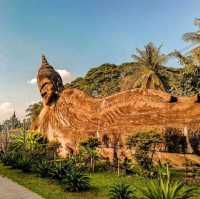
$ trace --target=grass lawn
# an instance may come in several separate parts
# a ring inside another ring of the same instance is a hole
[[[49,179],[40,178],[35,174],[25,174],[19,170],[14,170],[0,164],[0,175],[5,176],[22,185],[37,193],[45,198],[50,199],[108,199],[108,192],[110,185],[114,184],[120,181],[126,182],[134,186],[141,186],[145,184],[145,180],[142,178],[125,176],[119,177],[114,173],[101,173],[89,174],[91,178],[91,182],[92,188],[90,191],[81,193],[65,193],[60,185],[56,182]],[[199,197],[194,199],[200,199],[200,195]]]

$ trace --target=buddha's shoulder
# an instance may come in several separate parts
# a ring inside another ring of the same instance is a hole
[[[92,103],[92,102],[96,102],[100,101],[100,99],[89,95],[87,93],[76,88],[65,88],[60,94],[59,100],[57,101],[62,102],[64,101],[67,102],[84,101],[88,101]]]

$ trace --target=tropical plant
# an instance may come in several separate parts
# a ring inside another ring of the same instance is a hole
[[[84,142],[81,143],[82,148],[81,146],[80,150],[81,148],[81,152],[82,156],[84,156],[86,160],[89,159],[90,159],[90,167],[93,172],[94,172],[95,168],[95,162],[98,158],[99,157],[97,152],[96,149],[99,145],[100,143],[97,138],[91,138],[93,137],[89,138],[88,139],[88,140]]]
[[[130,189],[130,185],[123,183],[119,183],[117,184],[116,184],[112,186],[111,187],[109,191],[110,199],[131,199],[136,198],[133,195],[133,190]]]
[[[129,175],[136,173],[134,172],[134,168],[131,160],[127,158],[125,158],[124,162],[122,164],[123,169],[124,169],[126,174]]]
[[[168,152],[181,153],[185,153],[187,148],[187,145],[186,138],[183,134],[182,130],[181,129],[173,128],[168,127],[168,128],[165,129],[164,140],[166,147],[166,148]]]
[[[197,27],[198,25],[199,30],[195,31],[197,32],[192,32],[186,33],[183,35],[183,39],[188,42],[188,41],[194,43],[200,44],[200,18],[196,18],[194,21],[194,23]]]
[[[66,174],[71,170],[73,166],[71,162],[72,161],[61,161],[57,162],[53,162],[53,163],[50,168],[49,173],[49,175],[53,178],[59,180],[63,180],[61,179],[65,178]]]
[[[92,149],[94,149],[100,145],[100,143],[98,139],[93,137],[89,137],[87,140],[82,142],[81,145],[81,146],[88,147]]]
[[[26,155],[22,155],[21,157],[17,159],[17,168],[22,170],[24,172],[30,172],[32,168],[32,164],[33,162],[31,158]]]
[[[36,132],[30,132],[24,131],[19,135],[11,135],[12,142],[13,142],[11,146],[10,144],[10,150],[14,151],[23,150],[28,151],[32,151],[38,149],[38,148],[41,149],[45,139],[40,133]]]
[[[166,175],[163,175],[161,172],[157,180],[152,180],[149,182],[145,184],[145,186],[137,188],[140,190],[140,191],[142,195],[142,198],[147,199],[188,199],[194,197],[196,193],[196,188],[189,188],[184,186],[184,184],[178,181],[172,181],[170,177],[170,172],[168,168],[167,166],[166,173],[167,171]]]
[[[12,166],[12,168],[17,168],[17,160],[19,156],[14,152],[13,152],[7,151],[9,152],[5,152],[1,154],[1,160],[4,164],[5,165],[9,166],[8,165]]]
[[[142,71],[142,73],[136,82],[134,86],[136,89],[137,87],[163,90],[165,90],[163,83],[160,78],[158,72],[162,65],[166,62],[168,58],[165,54],[161,54],[161,52],[160,51],[162,46],[159,46],[158,48],[151,42],[150,41],[142,50],[137,48],[137,50],[136,48],[137,54],[132,55],[133,58],[136,63],[140,66],[144,68]]]
[[[200,155],[200,131],[197,129],[193,129],[190,134],[189,136],[189,140],[191,144],[191,146],[195,154]]]
[[[150,41],[142,50],[137,48],[136,50],[138,54],[136,54],[132,55],[133,58],[135,62],[141,66],[143,66],[147,67],[152,70],[156,72],[157,72],[159,68],[162,64],[166,63],[167,59],[167,56],[165,54],[161,54],[161,49],[162,45],[161,44],[158,48],[151,42]]]
[[[179,94],[184,95],[192,95],[199,94],[200,90],[200,83],[199,79],[200,69],[200,29],[198,31],[194,32],[186,33],[183,35],[183,39],[187,42],[191,42],[198,45],[190,51],[186,55],[180,54],[182,53],[176,50],[174,52],[170,53],[170,56],[174,56],[175,57],[179,60],[180,64],[184,66],[183,71],[182,69],[182,74],[178,87]],[[195,25],[196,25],[200,28],[200,19],[198,18],[196,19],[195,20]]]
[[[89,189],[90,188],[89,177],[80,170],[74,167],[74,168],[69,171],[66,175],[62,182],[65,190],[67,191],[76,192],[85,191]]]
[[[138,132],[138,133],[134,135],[129,137],[127,141],[127,144],[129,148],[135,147],[135,152],[134,157],[138,163],[144,170],[145,171],[151,171],[151,170],[153,166],[153,158],[155,151],[156,144],[160,143],[161,141],[161,139],[160,134],[154,132],[154,131],[151,131],[147,132]]]
[[[35,165],[35,169],[37,173],[38,172],[39,173],[41,177],[46,178],[44,177],[49,177],[50,175],[50,173],[52,165],[50,162],[44,159],[42,160]]]

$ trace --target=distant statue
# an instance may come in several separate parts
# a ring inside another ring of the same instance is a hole
[[[77,89],[65,89],[63,85],[61,77],[47,61],[44,55],[42,58],[42,63],[38,73],[37,80],[38,86],[43,102],[44,106],[37,121],[34,125],[35,129],[39,130],[47,135],[49,141],[54,141],[56,140],[61,143],[61,155],[64,156],[69,152],[77,151],[80,142],[90,136],[94,136],[99,138],[103,142],[106,135],[107,141],[109,146],[118,143],[125,145],[128,136],[136,132],[147,129],[157,129],[161,130],[167,127],[173,127],[182,128],[189,127],[193,125],[199,126],[200,122],[200,105],[196,96],[192,97],[175,97],[165,92],[154,90],[147,90],[137,89],[125,91],[103,98],[98,98],[90,96],[83,92]]]

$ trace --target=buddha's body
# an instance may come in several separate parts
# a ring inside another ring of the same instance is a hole
[[[143,90],[137,89],[121,92],[111,96],[103,98],[94,98],[77,89],[62,89],[57,97],[55,97],[53,102],[46,100],[52,98],[50,97],[43,98],[44,107],[38,119],[37,126],[36,128],[45,133],[50,141],[53,140],[57,140],[61,143],[63,155],[69,151],[76,150],[80,142],[90,136],[97,136],[101,141],[105,139],[106,136],[107,141],[113,144],[119,142],[124,145],[128,136],[139,130],[150,128],[162,129],[168,127],[182,128],[199,125],[200,113],[200,105],[197,101],[196,97],[192,97],[178,98],[177,102],[171,102],[171,95],[164,92],[153,90]]]

